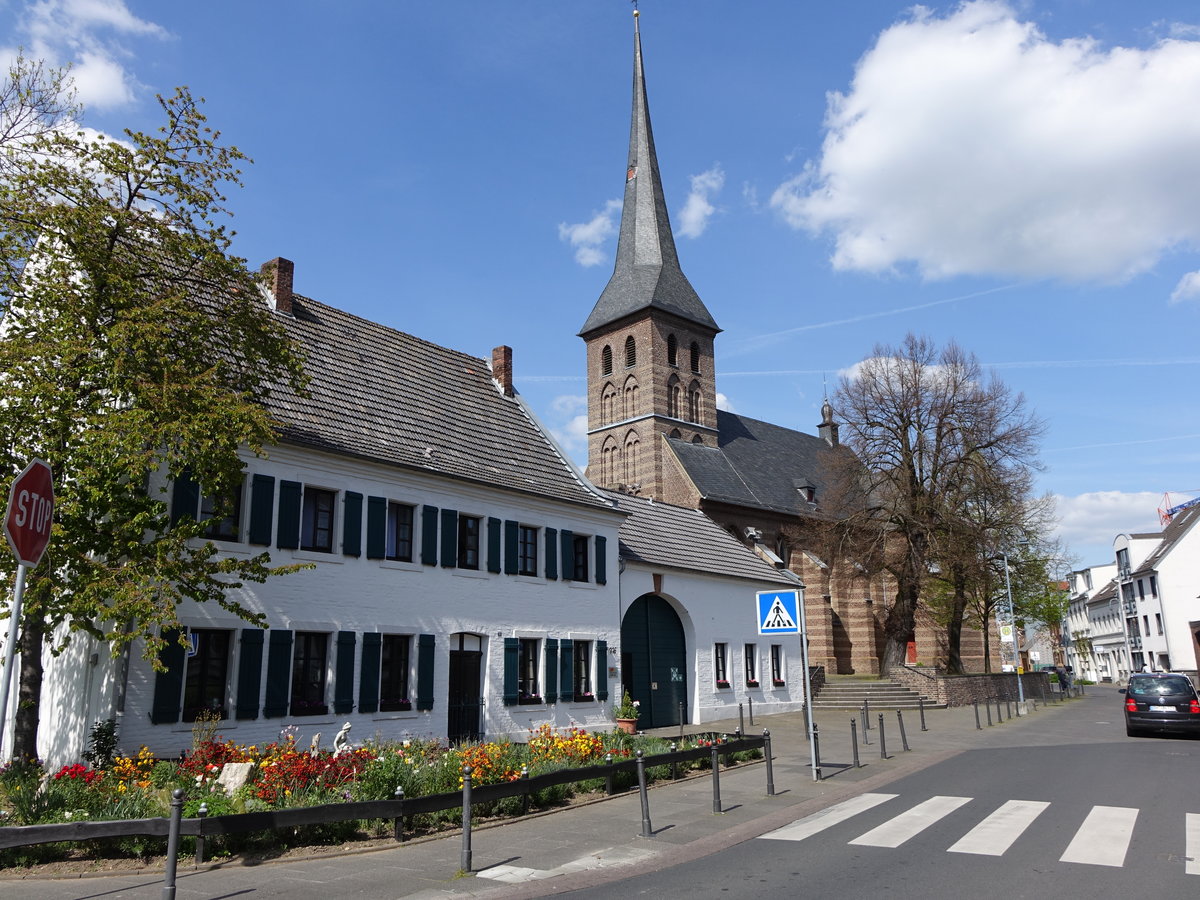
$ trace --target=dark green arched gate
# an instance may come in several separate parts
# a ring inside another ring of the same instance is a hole
[[[681,724],[687,720],[687,655],[683,626],[677,614],[667,601],[657,595],[647,594],[634,601],[624,616],[621,629],[622,657],[622,685],[640,705],[639,728],[661,727]]]

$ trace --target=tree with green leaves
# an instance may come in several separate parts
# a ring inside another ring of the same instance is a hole
[[[186,601],[213,602],[253,623],[262,618],[236,601],[236,588],[291,569],[271,566],[269,555],[223,557],[204,535],[208,524],[190,519],[170,522],[163,483],[188,473],[220,507],[241,485],[244,452],[261,454],[277,435],[264,403],[272,389],[303,390],[302,362],[263,299],[259,281],[230,250],[225,190],[239,184],[244,155],[207,126],[200,104],[184,87],[159,101],[164,123],[155,133],[128,131],[117,141],[76,126],[61,74],[18,59],[1,94],[0,122],[40,122],[0,148],[0,240],[6,264],[0,289],[5,305],[0,331],[0,368],[5,400],[0,406],[0,470],[14,476],[32,456],[46,460],[56,475],[56,505],[50,545],[39,567],[28,574],[21,627],[19,704],[15,721],[14,758],[36,757],[44,647],[56,652],[80,630],[107,641],[115,656],[141,637],[147,658],[156,659],[166,633],[178,628],[177,608]],[[0,572],[11,577],[16,564],[4,554]]]

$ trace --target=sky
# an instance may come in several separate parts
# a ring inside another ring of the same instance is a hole
[[[815,434],[823,396],[855,364],[913,332],[972,351],[1046,422],[1037,489],[1056,496],[1061,535],[1080,566],[1111,561],[1115,534],[1157,530],[1164,492],[1177,502],[1200,495],[1200,114],[1200,6],[1155,0],[980,0],[952,3],[642,0],[640,21],[651,116],[666,196],[683,268],[719,325],[715,360],[721,406],[745,415]],[[633,15],[627,0],[520,3],[497,0],[206,0],[204,4],[121,0],[0,0],[0,58],[24,52],[71,68],[87,125],[114,134],[161,123],[155,96],[184,83],[205,100],[210,124],[255,160],[230,200],[237,252],[254,266],[279,255],[294,260],[296,292],[429,340],[487,358],[501,343],[513,347],[515,386],[576,461],[586,463],[584,345],[576,335],[611,274],[626,166],[631,100]]]

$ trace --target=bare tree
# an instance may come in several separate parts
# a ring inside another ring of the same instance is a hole
[[[873,354],[842,379],[833,401],[844,443],[853,452],[855,464],[839,466],[844,515],[838,523],[843,539],[856,555],[890,572],[897,590],[884,621],[885,646],[881,667],[884,672],[903,661],[907,643],[912,639],[918,605],[929,578],[930,566],[948,546],[951,536],[960,543],[953,558],[969,559],[971,545],[984,546],[984,535],[964,527],[964,511],[1005,495],[1019,495],[1037,464],[1036,447],[1044,425],[1027,410],[1024,397],[983,371],[977,359],[952,343],[940,350],[929,340],[909,334],[899,347],[877,346]]]

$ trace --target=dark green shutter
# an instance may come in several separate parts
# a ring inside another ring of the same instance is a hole
[[[440,549],[441,561],[441,566],[447,568],[454,568],[457,564],[458,514],[456,510],[442,508],[441,513],[441,545]]]
[[[608,673],[607,659],[608,655],[608,646],[606,641],[597,640],[595,646],[595,696],[600,701],[607,701],[608,697],[607,677]]]
[[[183,471],[176,479],[173,485],[172,502],[170,516],[172,526],[184,518],[197,519],[200,494],[199,484],[193,480],[189,471]]]
[[[560,533],[560,539],[562,563],[561,566],[563,580],[569,581],[574,580],[573,532],[569,530],[563,529]]]
[[[264,640],[262,629],[244,627],[241,631],[238,671],[238,681],[236,715],[237,720],[256,720],[259,715],[259,702],[261,686],[262,662]]]
[[[334,700],[334,713],[345,714],[352,712],[354,707],[354,686],[356,633],[351,631],[338,631],[337,636],[337,653],[335,667]]]
[[[558,533],[556,529],[547,527],[545,530],[545,550],[546,554],[545,571],[545,577],[549,580],[556,580],[558,577]]]
[[[424,505],[422,509],[422,535],[421,558],[422,565],[437,566],[437,550],[438,508],[430,505]]]
[[[503,701],[505,705],[516,705],[519,701],[519,638],[504,638],[503,692]]]
[[[561,639],[559,645],[560,663],[559,667],[560,677],[560,692],[565,700],[575,700],[574,693],[573,664],[573,641],[569,639]]]
[[[606,571],[607,553],[606,549],[607,541],[606,537],[598,535],[595,538],[595,583],[602,585],[607,584]]]
[[[502,523],[500,519],[493,517],[488,517],[488,551],[487,568],[489,572],[496,573],[501,572],[501,551]]]
[[[504,522],[504,570],[506,574],[515,575],[518,571],[518,554],[519,522],[509,520]]]
[[[276,718],[285,715],[287,711],[291,684],[293,631],[270,629],[269,638],[266,688],[263,714],[265,718]]]
[[[556,702],[558,693],[557,689],[558,677],[558,639],[548,638],[545,641],[545,681],[544,700],[547,704]]]
[[[346,491],[343,499],[344,509],[342,544],[342,554],[346,556],[359,557],[362,551],[362,517],[363,495],[359,493]]]
[[[372,496],[367,499],[367,525],[366,556],[370,559],[383,559],[386,554],[386,538],[388,502],[386,498]]]
[[[299,548],[302,486],[301,482],[281,481],[279,488],[279,507],[276,546],[282,549],[295,549]]]
[[[154,694],[150,717],[152,724],[172,724],[180,721],[182,688],[186,661],[185,648],[179,644],[180,632],[176,629],[165,629],[162,633],[162,638],[166,643],[160,650],[158,659],[161,665],[165,666],[165,670],[156,673]]]
[[[433,689],[434,691],[435,636],[431,634],[419,634],[418,639],[417,682],[417,710],[432,710],[434,703]]]
[[[364,633],[363,638],[359,691],[359,713],[374,713],[378,712],[379,698],[381,658],[381,633]]]
[[[274,503],[274,491],[275,477],[256,473],[252,478],[250,521],[248,539],[250,543],[267,546],[271,544]]]

